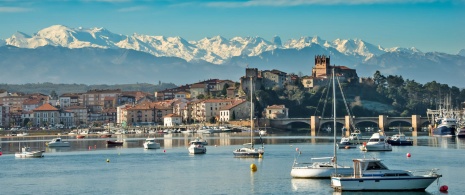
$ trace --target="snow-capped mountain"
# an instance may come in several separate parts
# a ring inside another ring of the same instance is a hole
[[[363,60],[368,60],[375,56],[379,56],[387,52],[405,51],[412,53],[421,52],[415,49],[397,48],[385,48],[371,44],[359,39],[338,39],[331,41],[324,40],[317,36],[313,37],[302,37],[298,39],[292,39],[282,43],[278,36],[274,37],[272,41],[268,41],[260,37],[236,37],[229,39],[224,38],[220,36],[206,38],[196,41],[187,41],[180,37],[171,37],[144,35],[134,34],[130,36],[113,33],[104,28],[72,28],[61,25],[55,25],[43,29],[31,36],[24,33],[18,32],[6,39],[5,44],[22,48],[35,48],[48,45],[51,46],[58,46],[70,48],[83,48],[87,47],[109,49],[121,48],[134,50],[148,53],[158,57],[176,57],[181,58],[189,62],[192,61],[203,60],[215,64],[222,64],[233,57],[242,56],[247,56],[249,57],[258,56],[266,52],[278,49],[301,49],[315,45],[321,46],[328,51],[334,49],[343,54],[363,57]]]
[[[340,65],[355,69],[360,77],[370,77],[378,70],[385,75],[400,75],[404,78],[423,83],[434,81],[460,87],[465,87],[460,78],[465,78],[465,49],[456,55],[434,52],[423,53],[415,48],[386,48],[369,43],[359,39],[336,39],[332,41],[325,40],[317,36],[292,39],[283,42],[279,36],[273,37],[271,41],[258,37],[234,37],[230,39],[218,36],[189,41],[179,37],[171,37],[135,34],[131,35],[116,34],[104,28],[71,28],[61,25],[53,25],[32,35],[19,32],[4,40],[0,40],[0,69],[8,70],[8,74],[2,75],[0,82],[11,83],[44,82],[67,83],[124,83],[147,82],[172,82],[179,85],[196,82],[203,79],[215,78],[237,80],[244,75],[244,68],[247,66],[265,70],[277,69],[289,73],[311,75],[315,55],[325,55],[330,56],[331,65]]]

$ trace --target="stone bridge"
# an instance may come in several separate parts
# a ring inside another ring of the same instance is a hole
[[[423,117],[419,115],[413,115],[410,117],[391,117],[384,115],[380,115],[377,117],[352,117],[348,116],[336,118],[336,123],[342,124],[345,128],[353,130],[352,126],[353,127],[358,126],[359,123],[368,122],[375,123],[380,130],[387,130],[391,123],[402,122],[409,123],[413,129],[412,135],[416,136],[418,130],[423,126],[430,124],[430,122],[427,117]],[[310,126],[312,136],[316,135],[316,132],[321,129],[323,125],[331,123],[330,127],[332,128],[333,118],[323,118],[316,116],[312,116],[309,118],[298,118],[276,119],[268,119],[270,127],[285,129],[290,129],[293,123],[304,123]],[[347,131],[345,132],[348,134],[351,132]]]

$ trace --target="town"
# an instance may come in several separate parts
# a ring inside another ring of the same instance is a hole
[[[254,86],[252,90],[264,89],[281,88],[299,81],[308,90],[316,89],[321,85],[326,85],[331,68],[335,68],[339,78],[345,82],[358,81],[358,77],[355,70],[342,66],[330,66],[330,57],[324,56],[315,56],[315,63],[310,76],[301,76],[290,74],[277,70],[259,70],[255,68],[246,68],[244,76],[240,78],[239,83],[229,80],[211,79],[170,89],[150,93],[139,91],[123,91],[119,89],[95,89],[82,93],[65,93],[60,95],[52,94],[48,95],[39,93],[25,94],[3,90],[0,94],[0,127],[16,130],[27,130],[71,128],[94,126],[100,126],[107,124],[122,126],[143,126],[147,125],[154,126],[159,125],[168,127],[194,123],[221,123],[226,124],[232,121],[244,121],[250,118],[250,101],[249,96],[250,86]],[[283,118],[289,118],[288,109],[283,105],[267,105],[264,110],[259,110],[261,116],[268,119]]]

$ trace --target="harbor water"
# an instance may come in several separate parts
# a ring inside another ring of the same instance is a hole
[[[250,159],[234,158],[232,151],[251,141],[246,133],[218,134],[202,135],[209,143],[206,154],[194,155],[188,153],[187,144],[194,136],[181,134],[157,135],[157,142],[161,143],[161,149],[153,150],[144,150],[142,144],[146,136],[128,135],[120,138],[126,139],[122,147],[106,147],[104,138],[94,137],[79,139],[63,136],[64,141],[70,142],[72,147],[60,148],[46,148],[45,143],[54,137],[1,137],[3,154],[0,158],[0,165],[1,194],[175,194],[387,194],[392,194],[392,192],[336,192],[331,188],[329,179],[292,179],[289,173],[295,157],[300,161],[309,161],[311,157],[327,157],[333,155],[333,139],[329,136],[311,137],[306,135],[272,134],[264,137],[265,155],[260,159]],[[465,194],[465,187],[463,183],[465,177],[463,173],[465,158],[465,139],[421,136],[414,138],[414,146],[393,146],[392,152],[363,152],[358,149],[338,149],[338,163],[352,166],[352,158],[381,158],[390,169],[421,170],[438,168],[443,177],[422,192],[395,192],[399,194],[442,194],[439,190],[440,185],[446,185],[450,188],[448,194]],[[13,155],[25,144],[34,149],[45,150],[44,158],[28,159],[18,159]],[[258,167],[256,173],[250,170],[251,163]],[[405,155],[411,153],[410,159]]]

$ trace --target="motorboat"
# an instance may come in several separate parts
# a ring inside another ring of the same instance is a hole
[[[143,144],[145,150],[146,149],[160,149],[160,143],[155,142],[155,138],[147,138]]]
[[[110,134],[103,134],[99,137],[104,138],[111,138],[112,135]]]
[[[15,157],[20,158],[37,158],[44,157],[43,153],[45,152],[43,151],[32,151],[31,148],[26,146],[27,147],[22,147],[20,152],[15,153]]]
[[[205,154],[207,150],[205,145],[204,144],[205,142],[198,140],[200,139],[196,139],[192,141],[190,141],[189,145],[188,150],[190,154]]]
[[[356,148],[356,146],[360,144],[363,139],[360,130],[355,130],[354,132],[350,133],[351,134],[347,137],[342,137],[339,143],[337,144],[338,148]]]
[[[63,140],[60,138],[55,138],[53,139],[52,140],[52,141],[46,143],[47,146],[50,147],[70,147],[70,143],[68,142],[61,141]]]
[[[439,126],[438,124],[437,128],[433,129],[432,134],[433,136],[450,137],[455,136],[455,132],[457,124],[457,120],[454,118],[450,118],[446,117],[439,120]]]
[[[295,157],[294,161],[290,175],[294,178],[330,178],[332,174],[337,174],[348,175],[353,172],[353,168],[346,166],[339,165],[337,162],[337,149],[336,130],[333,133],[333,142],[334,146],[333,157],[329,157],[311,158],[311,163],[299,163]],[[333,101],[334,116],[333,119],[333,128],[336,129],[336,115],[335,117],[336,109],[336,101]],[[334,69],[333,70],[332,78],[333,84],[333,100],[337,99],[336,98],[335,88]],[[296,149],[299,153],[299,157],[301,152]]]
[[[331,177],[331,186],[338,191],[423,191],[432,183],[443,175],[437,174],[437,169],[433,169],[426,171],[424,171],[391,170],[378,159],[353,159],[354,167],[353,175],[349,176],[337,176]]]
[[[392,144],[390,145],[401,146],[409,146],[413,145],[413,140],[409,139],[411,138],[405,138],[407,137],[403,134],[396,134],[387,139],[387,143]]]
[[[386,137],[382,131],[377,132],[379,133],[374,133],[368,141],[369,142],[363,142],[363,145],[359,146],[362,151],[392,151],[392,147],[391,144],[388,143]]]
[[[251,99],[250,106],[250,143],[250,147],[244,147],[237,149],[233,151],[234,157],[243,158],[260,158],[264,155],[264,151],[263,140],[262,143],[262,147],[260,148],[254,148],[254,144],[253,135],[254,131],[253,130],[253,118],[254,114],[253,110],[253,89],[253,77],[250,77],[250,101]],[[261,141],[261,137],[260,135],[260,139]]]
[[[85,138],[85,135],[83,135],[79,134],[81,135],[76,135],[76,137],[77,139],[81,139]]]
[[[117,141],[107,140],[106,142],[107,146],[122,146],[124,142],[122,141]]]

